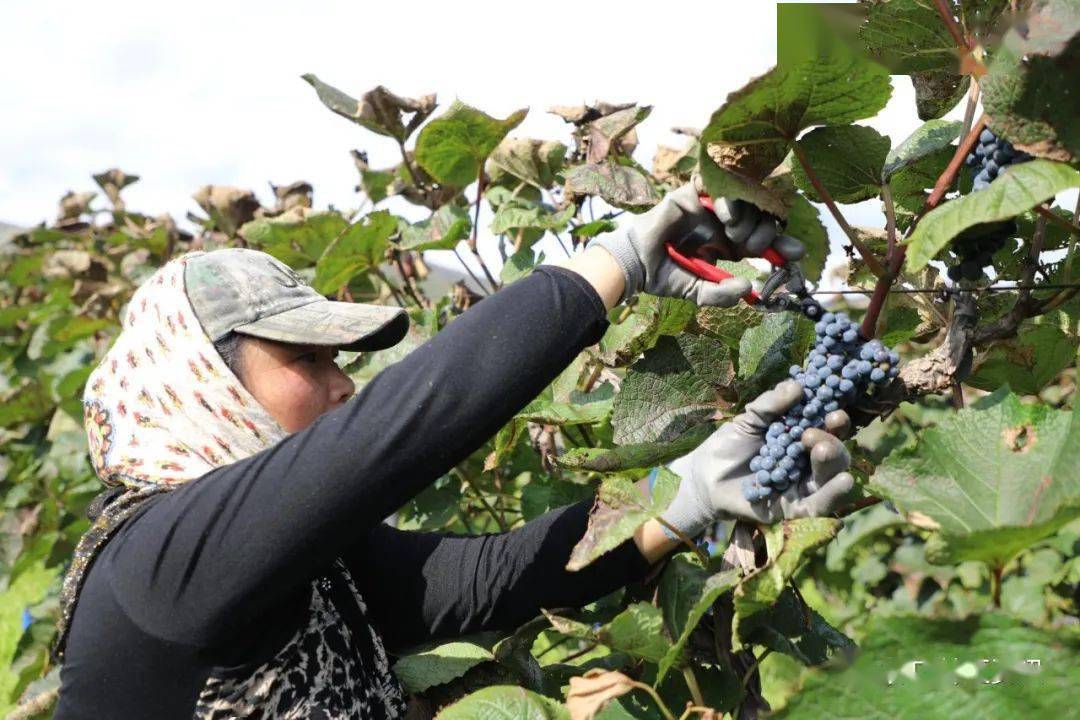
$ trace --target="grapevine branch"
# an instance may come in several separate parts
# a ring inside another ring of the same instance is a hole
[[[818,195],[834,217],[853,245],[859,252],[870,271],[879,278],[885,275],[885,269],[879,261],[861,240],[842,214],[828,191],[809,162],[802,148],[796,143],[791,144],[793,151]]]
[[[486,188],[486,178],[482,168],[478,174],[475,214],[471,236],[468,242],[469,248],[477,260],[492,288],[494,292],[499,289],[499,285],[480,254],[477,248],[477,243],[481,206],[484,192]]]
[[[986,116],[982,115],[974,124],[968,133],[959,144],[950,163],[937,181],[934,188],[919,214],[913,220],[906,234],[907,238],[924,215],[934,208],[941,202],[959,171],[964,159],[972,150],[986,124]],[[892,285],[898,276],[903,265],[908,245],[896,245],[895,251],[889,259],[888,272],[878,278],[877,282],[861,327],[861,331],[864,337],[876,337],[877,323]]]
[[[947,0],[935,0],[936,7],[950,34],[953,38],[958,48],[967,51],[969,46],[962,29],[954,16],[951,8]]]

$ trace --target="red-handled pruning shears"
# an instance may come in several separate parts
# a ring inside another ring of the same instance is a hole
[[[759,305],[768,310],[782,310],[797,309],[800,305],[800,300],[792,296],[774,296],[774,292],[782,285],[786,284],[799,298],[808,297],[801,273],[796,263],[790,263],[772,247],[768,247],[760,256],[770,262],[774,269],[772,274],[765,284],[761,294],[751,289],[743,298],[749,305]],[[695,251],[702,247],[706,239],[699,242],[684,242],[681,248],[673,242],[666,243],[666,250],[670,258],[682,268],[703,279],[713,282],[719,282],[735,276],[715,265],[708,258],[698,255]],[[702,206],[710,211],[714,210],[713,199],[705,194],[698,197]]]

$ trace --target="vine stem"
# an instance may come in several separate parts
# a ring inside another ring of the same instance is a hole
[[[681,716],[680,714],[679,720],[688,720],[692,714],[706,715],[715,712],[713,709],[706,706],[689,705],[689,703]]]
[[[936,7],[949,32],[953,38],[958,48],[965,50],[969,50],[969,45],[958,22],[953,15],[952,10],[947,0],[935,0]]]
[[[895,206],[890,187],[887,182],[881,186],[881,194],[883,202],[885,206],[887,243],[886,262],[890,264],[896,252],[896,221]]]
[[[793,151],[818,195],[834,217],[853,245],[859,252],[870,271],[877,277],[882,277],[885,273],[885,269],[880,262],[859,238],[853,229],[842,214],[810,163],[803,150],[796,141],[792,146]]]
[[[913,220],[906,233],[908,238],[921,219],[941,202],[958,173],[965,157],[973,148],[986,124],[986,117],[984,113],[973,125],[966,136],[959,143],[952,159],[935,184],[934,188],[917,217]],[[861,326],[861,332],[864,337],[875,337],[878,320],[892,285],[898,276],[906,255],[907,245],[899,244],[889,261],[888,272],[879,278],[876,285]]]
[[[1077,225],[1053,213],[1043,205],[1036,206],[1036,212],[1043,218],[1051,222],[1076,235],[1080,236],[1080,226]]]
[[[696,554],[703,564],[707,565],[710,559],[700,547],[694,543],[692,539],[660,517],[656,517],[657,522],[677,536],[679,540],[688,546]]]
[[[996,565],[991,568],[991,589],[992,601],[995,608],[1001,609],[1001,593],[1002,577],[1004,568],[1000,565]]]
[[[700,706],[705,706],[705,702],[698,682],[691,666],[688,664],[682,668],[683,675],[695,705]]]
[[[466,485],[472,489],[477,498],[499,527],[502,532],[506,532],[509,529],[506,524],[505,519],[501,516],[484,496],[481,490],[475,485],[474,481],[465,474],[459,470],[454,470]]]
[[[478,174],[477,187],[477,192],[475,212],[471,237],[468,243],[469,248],[477,260],[487,279],[495,292],[499,289],[499,285],[477,249],[477,243],[479,224],[479,220],[484,191],[486,188],[486,177],[482,168]]]
[[[657,705],[665,719],[666,720],[675,720],[675,716],[653,688],[647,684],[631,680],[631,684],[634,688],[639,689],[649,694]]]
[[[459,262],[477,285],[478,289],[486,295],[490,295],[491,294],[465,261],[456,248],[453,248],[452,250]]]

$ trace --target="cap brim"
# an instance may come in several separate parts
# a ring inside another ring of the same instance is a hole
[[[313,302],[233,328],[236,332],[285,343],[334,346],[351,351],[368,351],[389,348],[402,340],[408,331],[409,319],[403,308],[388,306],[325,300]]]

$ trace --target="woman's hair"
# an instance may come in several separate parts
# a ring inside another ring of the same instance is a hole
[[[242,368],[242,347],[245,339],[244,336],[234,331],[231,331],[213,343],[215,348],[225,363],[235,376],[239,379]]]

